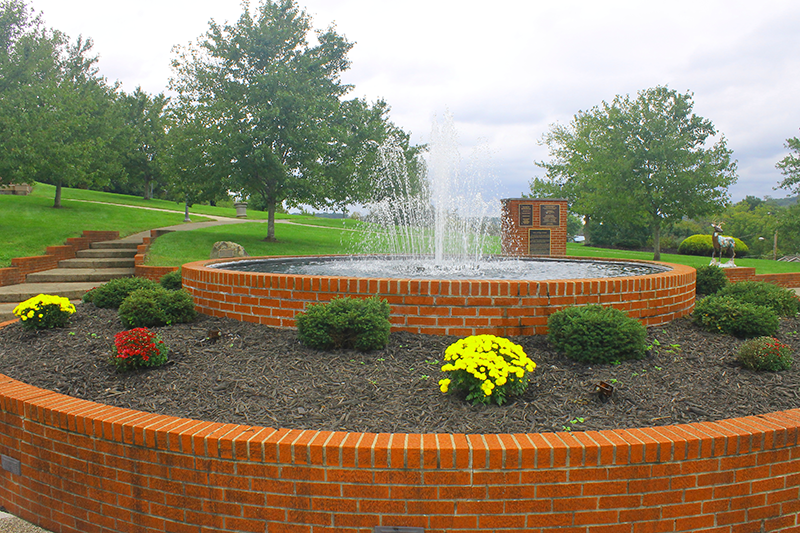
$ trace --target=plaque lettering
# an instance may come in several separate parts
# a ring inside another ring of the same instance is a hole
[[[551,237],[550,230],[539,230],[531,229],[529,232],[529,255],[551,255],[550,244]]]
[[[519,206],[519,226],[533,226],[533,206],[529,204],[523,204]]]
[[[558,227],[560,224],[560,205],[540,205],[540,226],[553,226]]]

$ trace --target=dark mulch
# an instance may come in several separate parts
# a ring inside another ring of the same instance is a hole
[[[366,354],[353,351],[320,352],[300,345],[296,332],[202,316],[194,323],[159,329],[171,349],[169,363],[164,367],[121,374],[108,362],[115,334],[123,329],[116,312],[80,304],[67,329],[28,333],[17,322],[0,331],[0,372],[29,384],[105,404],[202,420],[286,428],[378,432],[407,432],[504,433],[626,428],[714,420],[776,411],[800,407],[800,361],[789,372],[757,373],[738,367],[734,355],[743,340],[698,331],[687,318],[649,330],[650,342],[659,341],[645,360],[619,364],[586,366],[572,361],[552,349],[545,337],[513,337],[537,364],[527,393],[504,406],[472,407],[456,395],[442,395],[437,388],[443,351],[456,338],[392,333],[388,348]],[[779,338],[797,351],[800,346],[800,320],[783,320]],[[595,388],[599,381],[610,382],[615,389],[610,400],[602,401]],[[222,336],[215,342],[206,340],[209,330],[219,330]]]

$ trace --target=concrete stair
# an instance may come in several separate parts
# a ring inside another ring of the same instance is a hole
[[[0,287],[0,322],[14,319],[13,309],[19,303],[39,294],[53,294],[79,301],[86,292],[112,279],[133,276],[135,272],[135,256],[137,252],[137,246],[143,242],[143,236],[150,233],[146,232],[119,240],[93,243],[90,249],[79,251],[76,258],[60,261],[58,268],[29,274],[23,284]]]

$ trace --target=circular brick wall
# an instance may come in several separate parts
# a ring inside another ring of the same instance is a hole
[[[363,297],[378,296],[387,300],[392,308],[392,329],[427,334],[466,336],[476,334],[493,334],[505,336],[544,334],[547,330],[547,320],[550,314],[567,306],[597,304],[619,308],[648,326],[659,325],[691,313],[695,300],[696,269],[682,265],[658,263],[669,267],[669,271],[643,276],[590,279],[574,279],[549,281],[485,280],[478,281],[379,279],[241,272],[210,268],[215,263],[231,261],[227,259],[185,263],[182,268],[183,285],[193,296],[198,311],[213,316],[220,316],[278,327],[294,327],[294,317],[310,304],[328,301],[339,296]]]
[[[378,434],[279,429],[197,421],[111,407],[39,389],[0,375],[0,504],[11,513],[58,533],[260,532],[367,533],[403,526],[430,533],[505,532],[509,533],[800,532],[800,409],[708,423],[611,431],[500,435],[426,434]]]

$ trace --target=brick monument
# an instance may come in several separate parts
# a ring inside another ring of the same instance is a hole
[[[560,257],[566,256],[568,203],[563,199],[540,199],[518,198],[518,199],[501,199],[501,236],[502,254],[509,256],[537,256]]]

